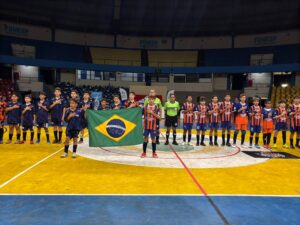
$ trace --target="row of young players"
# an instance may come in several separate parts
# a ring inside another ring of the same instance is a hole
[[[14,130],[16,130],[16,144],[21,144],[26,141],[27,131],[29,130],[31,135],[30,139],[30,143],[33,144],[34,134],[34,125],[37,125],[37,139],[36,144],[40,143],[41,129],[45,130],[47,141],[48,144],[50,141],[48,127],[49,112],[51,116],[51,122],[54,128],[54,139],[53,143],[61,143],[62,137],[62,129],[63,123],[69,121],[67,117],[69,113],[75,113],[79,120],[75,123],[67,126],[67,130],[75,129],[81,131],[81,135],[79,143],[83,143],[84,130],[87,126],[87,122],[84,118],[84,112],[88,109],[94,109],[94,103],[91,99],[90,92],[84,92],[82,101],[79,97],[77,90],[71,90],[70,101],[67,101],[62,97],[60,88],[56,88],[54,92],[54,97],[48,101],[44,92],[40,92],[37,104],[32,104],[32,97],[29,95],[25,96],[23,104],[18,101],[18,97],[16,93],[12,93],[11,101],[7,103],[0,98],[0,143],[3,143],[4,125],[6,119],[9,127],[9,138],[7,144],[11,143],[12,141]],[[115,109],[119,109],[124,107],[129,108],[133,107],[137,102],[128,101],[122,106],[119,96],[114,96],[114,103],[110,106],[107,105],[107,101],[103,98],[97,110]],[[74,99],[75,101],[77,111],[72,110],[71,105],[71,100],[74,104]],[[21,130],[20,125],[22,125],[23,140],[20,140],[21,136]],[[132,100],[132,93],[130,97]]]
[[[197,141],[196,145],[200,145],[205,146],[204,140],[207,127],[209,127],[209,145],[214,146],[218,146],[217,137],[217,132],[220,125],[222,129],[222,146],[231,146],[230,141],[230,131],[233,124],[235,125],[235,130],[233,140],[233,145],[236,146],[237,137],[240,130],[241,132],[241,144],[244,145],[246,131],[250,120],[250,147],[252,147],[254,136],[255,138],[255,146],[259,149],[259,134],[263,131],[263,142],[265,148],[271,148],[270,143],[271,137],[273,132],[273,148],[277,148],[277,135],[279,131],[282,131],[283,146],[287,148],[289,147],[286,143],[286,132],[288,128],[288,122],[289,122],[291,134],[290,137],[290,148],[294,149],[295,147],[300,148],[299,142],[300,136],[300,97],[296,96],[291,106],[287,108],[285,100],[278,101],[279,107],[272,110],[270,101],[266,101],[264,107],[260,106],[260,102],[258,98],[253,99],[253,105],[250,107],[246,101],[246,96],[241,93],[239,103],[232,103],[230,95],[226,95],[223,102],[219,102],[217,96],[213,96],[210,103],[207,104],[205,97],[200,97],[198,105],[193,104],[192,96],[188,96],[185,103],[182,105],[181,110],[183,114],[183,142],[186,143],[186,134],[188,134],[187,144],[191,143],[191,132],[194,123],[196,123]],[[166,125],[167,129],[166,138],[167,140],[165,144],[169,144],[169,138],[171,127],[173,130],[173,144],[177,145],[176,138],[176,128],[178,124],[177,116],[168,116],[168,101],[165,105],[166,115]],[[175,102],[175,95],[172,95],[169,102]],[[295,146],[294,144],[294,136],[297,135]],[[227,133],[227,140],[224,139]],[[201,142],[200,140],[201,133]]]

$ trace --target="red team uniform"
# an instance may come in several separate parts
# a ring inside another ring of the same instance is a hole
[[[277,116],[284,115],[284,116],[276,118],[276,121],[275,130],[279,131],[284,130],[284,131],[287,130],[287,126],[288,112],[286,108],[282,108],[281,107],[277,108],[275,113],[276,113]]]
[[[197,115],[196,118],[196,130],[199,131],[205,131],[206,129],[207,122],[207,118],[208,114],[207,115],[208,109],[209,108],[205,105],[198,105],[195,110],[197,112],[196,115]]]
[[[262,120],[263,118],[262,111],[262,107],[260,106],[256,106],[254,105],[250,107],[250,113],[252,113],[250,127],[250,132],[253,133],[260,133],[261,131]]]
[[[292,104],[290,108],[290,113],[295,113],[295,114],[290,116],[290,131],[293,132],[300,133],[300,104],[296,105],[297,104]]]
[[[221,115],[221,128],[224,129],[231,129],[232,113],[234,109],[234,104],[231,102],[227,102],[225,101],[221,103],[220,107],[223,112]],[[224,110],[226,111],[223,111]]]
[[[211,103],[213,102],[209,103],[208,109],[211,113],[212,112],[209,117],[210,127],[212,129],[217,129],[219,128],[220,118],[220,104],[218,103]]]
[[[193,125],[194,119],[195,104],[186,102],[182,105],[183,115],[183,129],[186,130],[191,130]]]
[[[157,120],[157,118],[153,115],[147,112],[150,110],[154,112],[156,114],[158,114],[159,110],[158,106],[156,104],[152,105],[146,104],[148,105],[144,106],[144,136],[149,136],[150,133],[151,138],[155,137],[156,136],[157,124],[156,126]]]

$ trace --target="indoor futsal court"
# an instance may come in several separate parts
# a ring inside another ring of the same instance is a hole
[[[300,2],[296,0],[277,1],[273,0],[230,1],[214,0],[75,0],[71,1],[2,0],[0,6],[0,225],[246,225],[300,225]]]

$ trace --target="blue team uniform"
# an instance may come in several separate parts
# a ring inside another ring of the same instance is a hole
[[[84,112],[84,110],[79,109],[71,110],[70,108],[68,109],[67,109],[65,114],[65,118],[64,118],[67,123],[66,134],[66,136],[72,139],[73,138],[77,138],[79,133],[82,128],[81,122],[82,124],[82,119]],[[69,115],[72,113],[73,113],[77,114],[69,120],[67,120]]]
[[[36,109],[37,121],[37,127],[42,128],[48,128],[48,110],[47,112],[44,108],[40,107],[37,105]],[[50,106],[48,101],[45,101],[41,104],[49,110],[49,106]]]
[[[82,100],[80,104],[80,108],[85,107],[83,106],[88,106],[88,110],[89,109],[93,110],[94,108],[94,102],[91,100],[90,100],[86,102],[83,100]],[[81,126],[82,124],[82,129],[88,128],[87,127],[88,124],[87,121],[84,117],[83,115]]]
[[[29,109],[31,110],[27,110],[22,116],[22,128],[24,131],[28,130],[32,130],[34,124],[33,124],[35,112],[35,108],[33,104],[31,102],[30,104],[26,105],[28,104],[23,104],[21,107],[21,111],[22,111],[27,107],[31,108]]]
[[[59,104],[54,106],[51,110],[51,121],[53,124],[53,126],[61,126],[63,125],[62,121],[63,111],[66,106],[67,105],[65,99],[61,97],[58,99],[62,102]],[[56,100],[55,96],[54,98],[51,99],[50,105],[52,105]]]
[[[13,103],[14,102],[10,102],[7,104],[7,108],[10,107],[14,107],[12,106],[18,105],[19,107],[20,108],[11,110],[6,113],[7,117],[7,123],[10,125],[19,125],[21,122],[21,103],[17,102]]]

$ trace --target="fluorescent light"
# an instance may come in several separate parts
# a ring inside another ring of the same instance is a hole
[[[285,88],[288,87],[288,83],[285,83],[281,84],[281,87]]]

